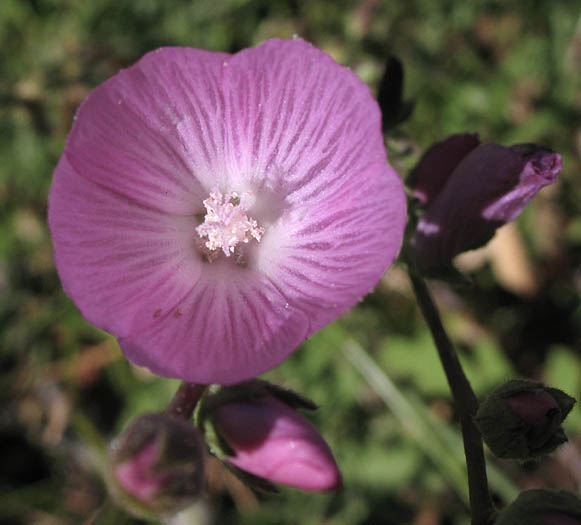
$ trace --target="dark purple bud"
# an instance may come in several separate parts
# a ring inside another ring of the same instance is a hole
[[[435,144],[426,151],[410,176],[410,184],[413,194],[420,202],[423,207],[428,206],[442,190],[451,175],[463,158],[480,144],[478,135],[465,133],[452,135],[443,141]]]
[[[233,387],[223,387],[214,397],[208,396],[203,407],[204,419],[218,439],[219,453],[227,464],[269,483],[286,485],[308,491],[327,491],[339,489],[342,485],[341,475],[329,446],[315,427],[293,407],[299,406],[313,409],[314,405],[300,396],[262,381],[252,381]],[[265,488],[259,484],[257,488]]]
[[[475,420],[481,431],[484,440],[494,454],[501,458],[528,459],[548,454],[567,440],[561,424],[575,404],[575,400],[560,390],[543,386],[541,383],[525,380],[511,380],[493,391],[481,405],[476,416]]]
[[[441,182],[434,182],[435,186],[426,193],[429,203],[424,214],[419,220],[416,231],[411,240],[416,262],[419,268],[426,270],[445,267],[455,255],[481,246],[490,240],[497,228],[517,217],[539,189],[555,181],[562,166],[561,155],[550,150],[536,145],[518,145],[508,148],[493,144],[481,144],[469,152],[458,164],[442,187]],[[429,175],[427,164],[424,171]]]
[[[144,517],[158,516],[162,514],[173,514],[194,502],[199,496],[203,488],[204,480],[205,447],[198,430],[185,420],[165,413],[153,413],[140,416],[111,446],[111,455],[110,488],[120,505],[133,514]]]
[[[581,500],[573,494],[562,490],[533,489],[523,492],[505,509],[500,514],[494,525],[581,525]]]

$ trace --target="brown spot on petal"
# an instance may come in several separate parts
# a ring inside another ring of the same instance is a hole
[[[160,308],[158,308],[155,312],[153,317],[155,318],[159,318],[162,312],[162,309]]]
[[[177,318],[181,317],[183,315],[180,309],[176,309],[176,311],[174,313],[174,317]]]

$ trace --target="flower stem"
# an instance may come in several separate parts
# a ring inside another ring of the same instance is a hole
[[[189,420],[192,416],[195,408],[207,387],[207,385],[196,384],[183,381],[174,396],[165,412],[187,420]]]
[[[424,280],[412,270],[410,276],[413,287],[418,303],[431,332],[453,396],[461,426],[467,466],[472,525],[487,525],[491,522],[494,511],[487,480],[486,467],[481,434],[475,424],[473,419],[478,409],[478,400],[464,372],[454,347],[445,330],[435,303]]]

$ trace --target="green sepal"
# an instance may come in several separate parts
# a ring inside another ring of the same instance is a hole
[[[512,504],[507,507],[499,516],[496,525],[544,525],[548,516],[561,516],[574,519],[581,520],[581,499],[573,494],[562,490],[533,489],[521,493]]]
[[[313,411],[317,410],[318,406],[313,401],[298,393],[290,389],[284,388],[280,386],[260,380],[269,393],[292,408]]]
[[[273,494],[279,493],[280,491],[276,485],[265,479],[240,469],[233,465],[227,461],[223,462],[223,464],[230,472],[246,485],[255,490],[266,493]]]

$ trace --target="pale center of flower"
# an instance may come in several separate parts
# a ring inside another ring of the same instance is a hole
[[[200,238],[206,239],[204,246],[208,251],[207,256],[210,261],[215,260],[221,250],[227,258],[235,254],[241,243],[247,243],[253,238],[259,242],[266,229],[259,227],[256,220],[246,214],[252,202],[252,195],[248,193],[229,192],[224,195],[216,188],[203,203],[206,209],[206,214],[204,218],[204,222],[197,227],[196,231]]]

